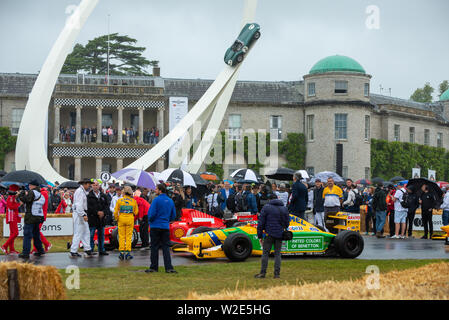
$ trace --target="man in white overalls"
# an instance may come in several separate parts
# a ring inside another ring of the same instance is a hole
[[[94,255],[90,246],[90,232],[88,223],[87,210],[87,191],[92,183],[91,180],[85,179],[78,182],[80,186],[75,192],[73,198],[73,212],[72,214],[74,226],[74,233],[70,250],[71,257],[81,257],[81,255],[77,252],[81,241],[85,252],[88,256]]]

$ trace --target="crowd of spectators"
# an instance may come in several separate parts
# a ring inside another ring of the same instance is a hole
[[[81,130],[81,143],[97,143],[97,134],[101,134],[101,141],[104,143],[115,143],[119,142],[117,129],[116,129],[111,126],[103,126],[99,132],[96,127],[88,127],[84,126]],[[64,143],[66,142],[75,143],[76,139],[76,126],[69,126],[65,127],[61,126],[59,132],[59,140]],[[157,144],[159,141],[159,137],[160,133],[158,128],[155,127],[151,128],[145,128],[143,132],[143,144]],[[127,127],[122,129],[122,143],[138,143],[139,139],[138,132],[134,127]]]

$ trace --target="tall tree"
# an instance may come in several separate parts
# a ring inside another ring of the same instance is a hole
[[[4,163],[5,157],[7,153],[12,151],[15,149],[16,141],[17,137],[11,135],[11,130],[7,127],[0,127],[0,169],[4,169]]]
[[[445,92],[448,90],[449,90],[449,81],[447,80],[443,81],[439,86],[439,97]]]
[[[109,35],[109,73],[112,75],[149,75],[146,69],[150,66],[156,66],[158,61],[150,61],[142,55],[147,48],[136,46],[137,40],[125,35],[121,35],[115,33]],[[90,74],[106,74],[108,66],[108,35],[104,35],[91,40],[84,46],[80,44],[76,44],[72,52],[68,56],[62,69],[62,73],[75,73],[86,72]]]
[[[419,88],[415,90],[410,99],[414,101],[424,103],[428,103],[432,102],[433,98],[432,93],[433,95],[434,89],[430,84],[428,81],[423,88]]]

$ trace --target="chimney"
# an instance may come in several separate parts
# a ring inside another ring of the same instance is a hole
[[[160,77],[160,67],[158,66],[154,66],[153,69],[153,76],[156,77]]]

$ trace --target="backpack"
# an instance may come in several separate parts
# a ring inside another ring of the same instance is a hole
[[[400,203],[403,208],[408,208],[410,207],[409,203],[409,199],[407,198],[409,198],[408,193],[404,192],[402,190],[400,191],[404,194],[403,195],[402,199]]]
[[[362,195],[361,195],[357,192],[355,192],[355,195],[354,206],[361,207],[359,206],[363,205],[363,199]]]
[[[240,212],[244,212],[247,211],[246,195],[243,195],[243,194],[239,192],[235,197],[235,203],[236,211]]]
[[[34,190],[33,191],[35,198],[33,201],[31,209],[31,212],[33,216],[38,216],[42,217],[44,216],[43,211],[43,207],[45,203],[45,197],[42,196],[42,194]]]
[[[232,212],[235,212],[236,208],[236,203],[235,194],[230,194],[228,198],[226,200],[226,205],[228,209]]]

